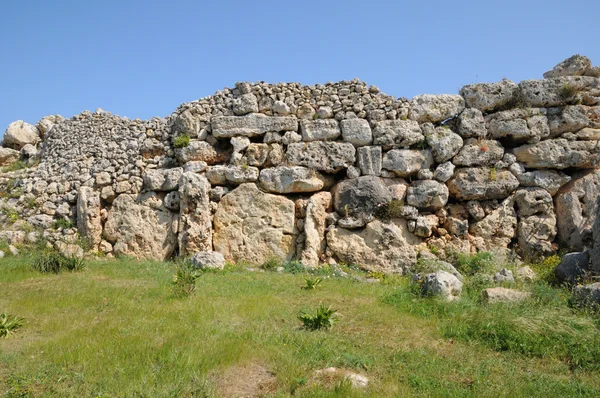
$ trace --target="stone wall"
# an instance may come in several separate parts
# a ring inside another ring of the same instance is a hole
[[[324,262],[351,262],[371,270],[400,273],[416,262],[417,253],[429,250],[441,256],[452,251],[496,250],[535,259],[550,255],[560,247],[579,250],[592,245],[592,231],[600,188],[600,70],[585,57],[574,56],[556,66],[541,80],[471,84],[463,87],[458,95],[421,95],[410,100],[388,96],[358,80],[311,86],[296,84],[238,83],[235,87],[181,106],[166,119],[128,120],[100,110],[65,119],[55,116],[44,118],[35,126],[19,121],[8,126],[0,153],[0,165],[8,165],[20,159],[32,167],[0,174],[1,238],[19,243],[38,239],[40,232],[51,242],[74,241],[78,233],[87,237],[95,252],[159,259],[211,250],[222,252],[227,260],[260,263],[272,258],[299,259],[311,267]]]

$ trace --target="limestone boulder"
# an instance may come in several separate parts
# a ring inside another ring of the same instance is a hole
[[[495,164],[503,158],[504,154],[504,148],[497,140],[485,140],[471,138],[465,141],[464,146],[460,149],[458,153],[452,160],[452,164],[459,166],[487,166]]]
[[[442,270],[437,271],[437,272],[426,275],[421,285],[421,290],[424,295],[433,296],[438,296],[444,300],[451,301],[459,299],[462,291],[462,282],[457,277],[450,273]]]
[[[594,310],[600,308],[600,282],[596,282],[591,284],[575,286],[572,293],[571,302],[576,306]]]
[[[458,116],[458,133],[461,137],[466,138],[473,138],[484,137],[487,135],[487,131],[484,118],[482,113],[479,109],[473,108],[467,108]]]
[[[462,96],[445,94],[437,95],[425,94],[423,95],[419,95],[413,98],[409,114],[409,118],[420,123],[428,122],[437,123],[453,117],[463,111],[465,107],[465,102]]]
[[[356,149],[351,143],[339,142],[323,142],[316,141],[305,143],[293,143],[288,145],[286,157],[290,165],[297,166],[304,166],[312,169],[329,173],[335,173],[354,164],[356,155]]]
[[[572,250],[580,251],[593,245],[592,231],[596,216],[599,211],[598,205],[596,201],[600,194],[600,170],[595,170],[573,175],[573,179],[562,187],[554,198],[558,232],[557,237],[558,241],[564,246]]]
[[[306,266],[311,267],[316,267],[319,263],[324,254],[326,245],[325,235],[327,211],[332,205],[332,195],[328,192],[320,192],[310,197],[306,209],[306,215],[304,223],[304,231],[305,239],[304,246],[299,260]]]
[[[29,144],[36,145],[40,140],[40,135],[38,130],[36,127],[21,120],[10,123],[5,131],[2,143],[4,147],[20,150],[26,145]]]
[[[222,270],[225,268],[226,262],[224,257],[222,253],[216,252],[196,252],[190,260],[193,267],[199,269],[203,269]]]
[[[548,71],[543,74],[544,78],[551,78],[563,76],[581,76],[585,74],[585,72],[592,68],[592,64],[589,58],[576,54],[566,59],[555,66],[552,70]]]
[[[46,116],[39,120],[36,126],[41,138],[44,138],[47,133],[54,127],[54,125],[64,120],[64,118],[60,115],[50,115]]]
[[[192,141],[187,147],[176,149],[175,154],[181,165],[182,164],[194,161],[202,161],[209,165],[223,163],[227,163],[231,156],[231,148],[226,146],[218,145],[212,145],[205,141]]]
[[[548,122],[550,133],[550,137],[553,138],[557,137],[564,133],[571,132],[576,132],[590,125],[590,121],[583,106],[564,106],[566,107],[548,108],[547,113]]]
[[[255,113],[259,111],[258,101],[255,95],[251,93],[245,93],[239,97],[234,99],[232,108],[235,115],[242,116],[251,113]]]
[[[521,186],[528,187],[537,187],[542,188],[549,192],[551,195],[555,195],[563,185],[567,184],[571,180],[570,176],[564,173],[553,170],[545,169],[547,170],[535,170],[518,174],[517,178]]]
[[[447,184],[449,189],[450,195],[460,200],[478,200],[501,199],[508,197],[513,191],[519,187],[519,183],[516,177],[510,171],[504,170],[497,170],[493,168],[461,168],[456,171],[453,178]]]
[[[416,207],[421,210],[425,210],[436,211],[443,208],[448,203],[449,193],[447,186],[444,184],[434,180],[422,180],[412,182],[407,191],[407,203],[412,206]]]
[[[89,239],[92,249],[96,249],[102,240],[102,231],[103,231],[101,215],[101,206],[100,193],[94,190],[90,187],[83,186],[78,190],[77,201],[77,228],[80,235]]]
[[[482,295],[483,301],[491,304],[500,303],[509,303],[520,302],[525,300],[531,297],[531,293],[527,292],[523,292],[518,290],[506,288],[498,287],[493,288],[487,288],[482,291]]]
[[[554,214],[553,198],[546,190],[539,188],[527,188],[523,189],[520,189],[515,192],[514,198],[517,211],[520,217],[527,217],[538,214]]]
[[[235,262],[244,261],[256,264],[261,264],[272,258],[277,258],[283,260],[289,260],[294,256],[297,231],[295,227],[295,207],[294,202],[282,196],[265,193],[259,190],[255,184],[248,183],[241,185],[221,198],[214,216],[214,235],[213,242],[215,251],[222,253],[227,261]]]
[[[545,213],[519,218],[517,233],[518,242],[522,257],[529,261],[539,261],[555,253],[552,243],[556,235],[556,219],[555,214]]]
[[[178,168],[166,169],[147,169],[143,175],[144,189],[151,191],[173,191],[178,189],[179,184],[179,180],[183,173],[183,168],[179,167]]]
[[[444,183],[451,179],[454,174],[455,166],[453,163],[449,162],[445,162],[438,165],[435,170],[433,177],[437,180]]]
[[[185,172],[180,179],[178,193],[179,201],[178,205],[179,209],[178,241],[180,254],[184,255],[197,252],[208,252],[212,251],[212,229],[210,205],[210,184],[204,176],[191,172]]]
[[[20,154],[21,153],[17,150],[9,149],[11,148],[0,147],[0,166],[7,166],[19,160]]]
[[[357,149],[357,162],[360,169],[362,175],[369,175],[378,176],[381,174],[382,164],[382,152],[381,147],[377,146],[365,146]]]
[[[327,234],[327,248],[341,261],[348,264],[355,264],[366,270],[381,272],[401,274],[405,271],[411,269],[416,262],[416,246],[421,242],[419,238],[409,232],[405,220],[401,219],[395,219],[388,223],[384,223],[379,220],[375,220],[369,223],[361,230],[349,230],[342,228],[331,228]]]
[[[402,148],[411,146],[422,142],[425,138],[418,122],[413,120],[382,120],[384,121],[379,121],[373,130],[373,144],[381,147],[385,150],[393,148]]]
[[[600,211],[598,211],[600,208],[600,196],[597,201],[597,210],[595,217],[595,220],[593,228],[593,241],[594,241],[592,250],[590,252],[591,261],[591,265],[592,269],[596,276],[600,276]]]
[[[588,250],[583,252],[575,252],[566,254],[562,259],[558,266],[554,270],[554,274],[558,283],[565,283],[573,286],[583,280],[584,276],[590,272],[590,255]]]
[[[292,131],[298,131],[298,118],[287,116],[272,116],[270,117],[260,114],[253,113],[244,117],[234,116],[215,116],[211,118],[212,129],[212,133],[215,138],[228,138],[238,136],[242,136],[251,137],[265,134],[270,132],[274,133]]]
[[[532,145],[524,145],[513,149],[518,161],[522,163],[529,168],[539,168],[543,169],[547,168],[564,169],[570,168],[591,169],[598,167],[600,164],[600,148],[595,141],[569,141],[565,139],[552,139],[542,141]]]
[[[498,139],[503,138],[508,138],[516,142],[522,142],[535,143],[548,137],[550,133],[546,109],[534,108],[518,108],[487,115],[485,118],[487,130],[490,138]]]
[[[474,236],[482,238],[482,247],[478,248],[481,250],[491,250],[495,248],[504,248],[508,246],[516,235],[517,223],[517,215],[514,206],[514,199],[510,197],[501,203],[499,207],[495,209],[478,221],[471,223],[469,227],[469,233]]]
[[[177,236],[174,226],[177,216],[164,207],[162,200],[163,195],[151,192],[141,195],[121,194],[113,202],[104,227],[104,236],[106,240],[113,244],[113,251],[115,255],[122,255],[147,259],[167,259],[174,253],[177,247]]]
[[[384,154],[382,164],[382,168],[393,172],[400,177],[407,177],[415,174],[422,169],[429,169],[434,163],[433,157],[430,150],[393,149]]]
[[[373,141],[373,134],[370,126],[367,120],[358,118],[354,119],[346,119],[341,121],[340,124],[343,140],[352,144],[356,147],[361,147],[366,145],[370,145]]]
[[[342,216],[350,216],[362,219],[370,219],[380,206],[388,203],[393,199],[390,191],[382,179],[374,176],[362,176],[357,178],[344,180],[340,182],[333,188],[334,206],[338,214]]]
[[[535,107],[550,107],[581,103],[584,105],[597,105],[600,101],[600,82],[597,78],[585,76],[563,76],[546,79],[538,80],[528,80],[520,82],[519,85],[524,102],[530,106]]]
[[[206,127],[211,118],[207,115],[194,113],[189,108],[178,115],[175,119],[173,125],[173,133],[175,136],[186,135],[192,138],[197,138],[200,140],[206,139],[208,132]]]
[[[515,102],[519,94],[519,86],[515,83],[507,79],[503,79],[502,81],[494,83],[483,83],[473,84],[465,86],[461,89],[460,94],[464,97],[467,108],[475,108],[482,112],[491,112],[505,107]]]
[[[438,127],[432,132],[426,135],[427,142],[431,148],[431,150],[434,160],[438,163],[442,163],[449,160],[457,154],[463,145],[463,140],[460,135],[454,133],[451,129],[443,127]]]
[[[269,192],[276,193],[300,193],[313,192],[321,190],[325,187],[331,186],[333,182],[331,178],[327,177],[316,171],[302,166],[280,166],[272,168],[261,169],[259,178],[260,184],[263,189]]]
[[[312,120],[302,119],[299,123],[303,141],[332,141],[338,138],[341,134],[340,126],[337,120],[333,119],[318,119]]]

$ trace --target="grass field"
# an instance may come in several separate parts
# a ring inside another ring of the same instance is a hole
[[[314,290],[300,289],[305,283],[303,274],[249,271],[238,265],[221,272],[205,272],[197,279],[195,292],[189,297],[176,297],[171,290],[175,264],[126,260],[90,261],[84,271],[45,275],[31,270],[31,259],[26,256],[0,259],[0,311],[25,318],[24,326],[6,339],[0,339],[0,396],[11,397],[206,397],[220,396],[331,397],[404,397],[408,396],[511,397],[600,396],[600,321],[597,314],[573,311],[567,305],[567,292],[541,283],[519,286],[534,293],[532,299],[520,305],[483,305],[478,299],[481,286],[467,280],[461,301],[449,303],[419,297],[407,278],[388,278],[379,283],[367,283],[350,278],[328,277]],[[321,303],[332,306],[339,314],[331,331],[305,331],[297,317],[301,310],[313,311]],[[369,377],[367,389],[353,389],[345,380],[314,377],[315,370],[333,366]]]

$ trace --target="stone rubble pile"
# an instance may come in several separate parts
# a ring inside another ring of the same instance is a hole
[[[586,57],[574,56],[556,66],[541,80],[469,84],[456,95],[420,95],[410,100],[388,96],[358,80],[305,86],[298,84],[237,83],[235,87],[181,106],[166,119],[130,120],[100,110],[65,119],[58,116],[45,117],[35,126],[19,121],[8,126],[0,150],[0,167],[22,160],[32,167],[0,174],[0,224],[4,225],[0,237],[14,243],[34,241],[41,234],[51,242],[74,242],[78,233],[88,239],[93,250],[108,254],[160,259],[199,252],[220,252],[226,261],[264,262],[272,258],[299,259],[308,266],[336,262],[355,263],[368,270],[400,273],[414,266],[418,252],[428,248],[442,255],[446,252],[512,251],[527,259],[541,259],[561,247],[580,251],[593,246],[592,230],[600,191],[600,72]]]

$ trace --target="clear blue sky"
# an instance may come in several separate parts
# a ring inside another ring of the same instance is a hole
[[[180,103],[197,99],[240,81],[297,82],[308,84],[357,78],[378,86],[387,94],[408,97],[424,93],[456,93],[464,84],[499,80],[504,77],[517,81],[541,77],[543,72],[570,55],[581,52],[600,65],[600,48],[598,24],[600,1],[529,0],[479,1],[345,1],[309,0],[294,1],[108,0],[2,0],[0,10],[0,136],[10,122],[20,119],[33,123],[48,114],[61,114],[66,117],[99,107],[122,116],[146,118],[169,115]]]

